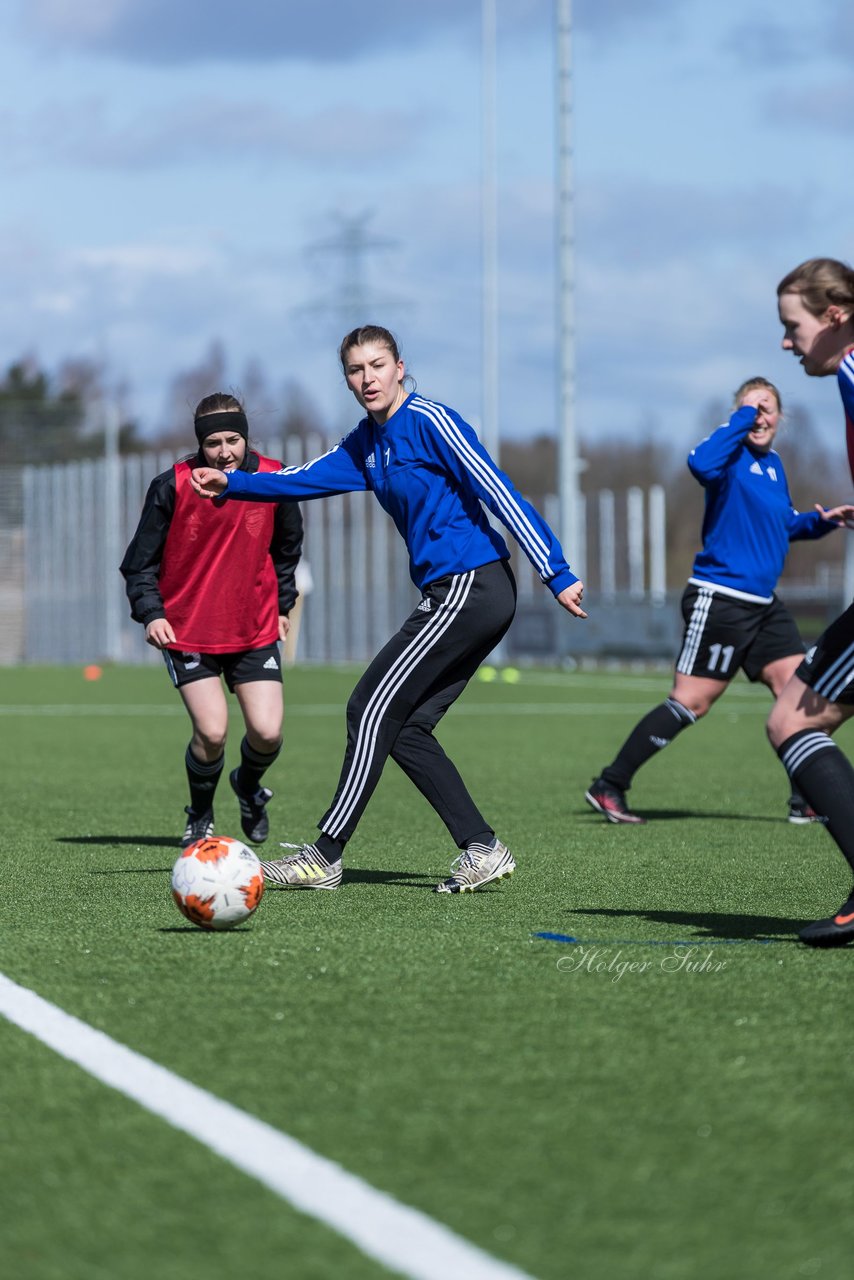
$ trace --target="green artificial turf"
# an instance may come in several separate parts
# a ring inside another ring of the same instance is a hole
[[[668,674],[523,672],[517,683],[475,681],[439,731],[480,805],[519,861],[514,879],[472,896],[432,895],[455,853],[438,818],[391,764],[345,857],[345,883],[337,893],[268,893],[249,924],[225,935],[197,931],[176,912],[167,888],[186,801],[182,762],[189,725],[161,669],[105,668],[100,681],[84,681],[79,669],[0,670],[4,812],[0,971],[112,1037],[303,1142],[486,1250],[545,1280],[758,1280],[847,1273],[854,1237],[849,1204],[854,1158],[844,1139],[852,1078],[850,996],[854,950],[810,951],[795,940],[802,922],[834,910],[850,888],[846,866],[823,829],[786,823],[787,779],[763,737],[768,695],[739,680],[709,717],[647,766],[632,790],[633,805],[652,820],[645,827],[612,827],[587,808],[582,793],[642,713],[668,693]],[[16,1280],[376,1276],[389,1273],[320,1223],[302,1215],[230,1165],[0,1018],[3,1272]],[[286,748],[269,776],[273,840],[310,840],[336,785],[344,739],[343,708],[356,671],[298,668],[286,674]],[[224,785],[217,802],[217,831],[239,836],[236,801]],[[239,718],[228,746],[228,768],[237,760]]]

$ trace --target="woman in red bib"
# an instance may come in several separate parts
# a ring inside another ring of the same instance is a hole
[[[170,675],[190,715],[193,732],[185,757],[190,796],[182,847],[214,833],[214,794],[223,769],[229,710],[221,678],[238,699],[245,725],[240,764],[228,777],[239,802],[243,835],[255,842],[266,840],[270,826],[265,808],[273,793],[260,781],[281,750],[283,713],[280,644],[288,634],[288,615],[296,599],[295,572],[302,546],[302,521],[297,504],[255,505],[198,502],[190,486],[191,469],[204,465],[226,471],[278,471],[283,463],[261,456],[249,448],[247,415],[233,395],[218,393],[202,399],[193,416],[199,450],[154,479],[149,488],[140,521],[121,565],[133,618],[144,626],[147,643],[162,651]]]

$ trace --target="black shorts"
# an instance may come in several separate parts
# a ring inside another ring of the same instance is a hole
[[[234,692],[236,685],[260,681],[275,681],[282,684],[280,648],[277,642],[261,648],[220,654],[192,653],[166,649],[162,651],[170,677],[176,688],[180,688],[191,683],[213,677],[224,676],[229,691]]]
[[[816,643],[808,652],[796,672],[797,677],[814,691],[832,703],[850,705],[854,703],[854,605],[850,605],[822,634]]]
[[[728,682],[742,668],[750,681],[758,680],[763,669],[772,661],[803,654],[805,648],[793,618],[784,604],[775,596],[766,604],[744,601],[709,588],[688,583],[682,598],[682,610],[685,626],[682,648],[676,663],[677,673]]]

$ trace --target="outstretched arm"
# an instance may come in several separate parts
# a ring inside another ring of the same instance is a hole
[[[293,502],[321,498],[343,493],[366,490],[368,486],[363,465],[363,452],[357,428],[338,444],[322,455],[300,466],[285,467],[278,471],[249,473],[237,470],[227,474],[210,468],[197,468],[192,472],[191,481],[197,494],[202,497],[211,498],[224,495],[228,499],[268,502]]]
[[[854,527],[854,505],[842,504],[832,508],[825,508],[821,503],[816,503],[813,511],[801,512],[791,509],[789,524],[789,542],[820,539],[832,533],[839,527]]]

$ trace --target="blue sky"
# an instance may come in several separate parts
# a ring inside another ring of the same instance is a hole
[[[172,377],[201,361],[215,339],[226,348],[229,384],[241,388],[249,361],[259,362],[274,393],[298,381],[333,430],[356,420],[334,358],[342,324],[340,257],[323,248],[354,218],[380,246],[365,257],[366,317],[394,328],[421,390],[480,423],[480,0],[298,5],[282,0],[13,0],[0,8],[4,180],[0,216],[0,356],[4,365],[29,352],[51,369],[70,356],[103,360],[145,433],[162,426]],[[757,0],[575,0],[574,23],[578,428],[582,439],[638,434],[690,445],[705,411],[749,375],[765,373],[836,435],[841,429],[832,385],[808,380],[780,350],[774,287],[791,266],[813,255],[854,256],[847,134],[854,98],[854,13],[844,0],[785,6]],[[550,0],[497,0],[498,38],[500,429],[513,439],[555,429],[554,154],[555,130],[553,6]]]

